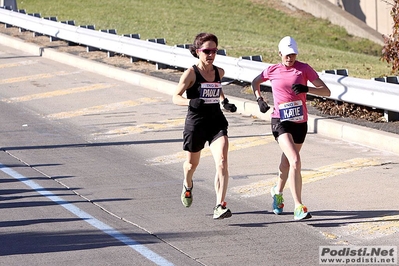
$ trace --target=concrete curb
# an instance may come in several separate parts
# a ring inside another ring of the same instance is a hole
[[[139,73],[117,68],[106,64],[97,62],[66,53],[59,52],[54,49],[41,47],[35,44],[27,43],[19,39],[13,38],[0,33],[0,44],[32,54],[75,67],[111,78],[126,82],[130,84],[158,91],[168,95],[172,95],[177,85],[175,82],[169,81]],[[327,118],[309,115],[309,132],[319,134],[331,138],[350,142],[399,155],[399,139],[398,135],[373,129],[332,120],[332,118]],[[237,105],[237,113],[249,116],[253,116],[270,122],[270,110],[265,114],[261,113],[256,102],[226,95],[230,101]]]

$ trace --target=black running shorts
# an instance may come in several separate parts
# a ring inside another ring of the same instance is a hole
[[[194,131],[192,131],[185,129],[183,132],[183,150],[191,152],[198,152],[202,150],[204,148],[207,141],[209,142],[209,145],[215,140],[223,136],[227,136],[227,129],[214,128],[210,128],[202,127],[203,128],[198,128]]]
[[[276,140],[277,141],[278,141],[278,137],[284,133],[288,133],[292,135],[295,144],[300,144],[304,143],[306,136],[308,128],[307,122],[299,123],[292,122],[290,121],[286,121],[280,122],[280,118],[272,118],[271,122],[271,126],[272,132]]]

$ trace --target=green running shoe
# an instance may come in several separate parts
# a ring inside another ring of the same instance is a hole
[[[271,190],[271,195],[273,199],[273,201],[272,205],[273,211],[276,215],[280,215],[283,211],[284,203],[283,205],[284,200],[282,194],[276,194],[275,191],[275,187],[272,187]]]
[[[223,204],[218,204],[218,205],[214,207],[214,212],[213,219],[222,219],[231,217],[232,215],[231,211],[226,207],[226,202],[221,203]]]
[[[306,206],[302,205],[299,205],[294,211],[294,220],[299,220],[308,219],[312,217],[310,213],[308,211]]]
[[[191,206],[193,200],[192,189],[194,187],[188,188],[184,185],[183,184],[183,188],[181,196],[181,200],[183,205],[188,208],[189,207]]]

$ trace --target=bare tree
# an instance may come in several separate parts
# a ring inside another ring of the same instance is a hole
[[[382,60],[387,62],[391,66],[391,70],[392,74],[397,74],[399,71],[399,0],[391,0],[393,1],[381,0],[384,2],[392,6],[390,14],[393,20],[392,34],[388,35],[389,36],[383,35],[384,39],[384,45],[382,51]]]

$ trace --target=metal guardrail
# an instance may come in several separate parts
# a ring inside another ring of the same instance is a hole
[[[34,32],[40,33],[48,36],[79,44],[117,53],[175,67],[183,68],[187,68],[194,64],[197,60],[190,53],[187,49],[175,46],[162,45],[152,42],[117,35],[53,21],[32,16],[13,11],[0,8],[0,22]],[[379,109],[385,110],[386,115],[394,113],[396,117],[399,112],[399,86],[394,84],[380,82],[380,81],[362,79],[324,73],[319,73],[320,77],[327,85],[331,91],[330,99],[367,106]],[[225,77],[231,79],[245,82],[249,82],[271,64],[239,58],[224,56],[216,57],[215,64],[225,69]],[[266,82],[262,85],[270,86],[270,82]]]

